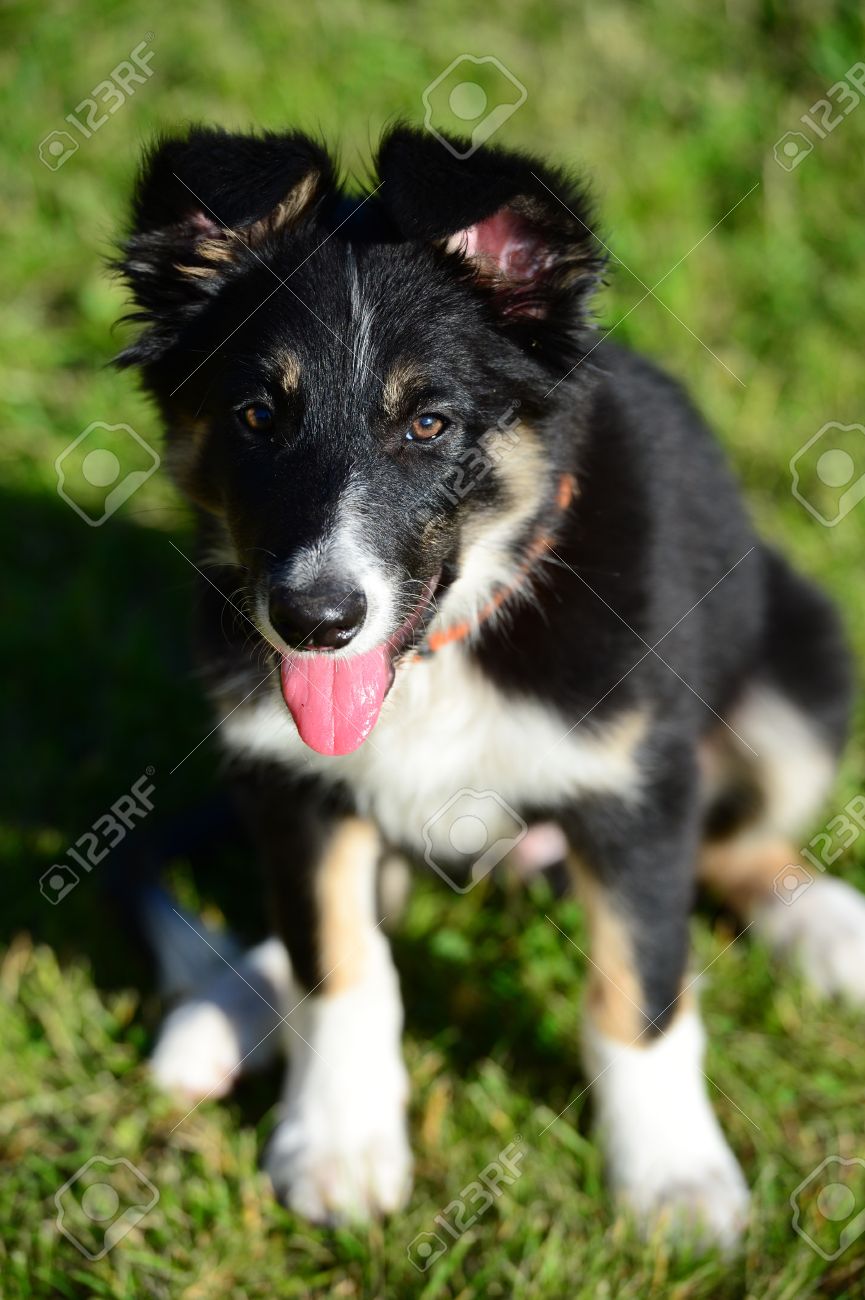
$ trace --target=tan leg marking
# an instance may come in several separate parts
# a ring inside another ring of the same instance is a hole
[[[771,893],[776,879],[785,866],[800,862],[799,853],[788,840],[770,835],[746,834],[726,840],[705,842],[701,850],[699,865],[699,879],[716,895],[731,906],[740,915],[747,916],[751,909]]]
[[[318,992],[327,995],[342,992],[356,984],[362,977],[368,956],[369,938],[379,918],[375,915],[377,870],[381,847],[378,833],[372,822],[352,816],[341,823],[332,835],[316,874],[316,883],[320,920],[320,964],[326,975]]]
[[[654,1039],[654,1032],[645,1032],[649,1023],[643,1011],[644,997],[632,943],[626,921],[616,909],[610,894],[574,855],[569,855],[569,866],[576,881],[578,895],[586,911],[590,946],[586,1011],[594,1029],[604,1036],[630,1045],[648,1047]],[[694,1001],[690,989],[684,988],[665,1030],[683,1010],[693,1009]]]
[[[628,1043],[637,1038],[645,1027],[645,1018],[642,1012],[643,995],[634,957],[633,946],[624,921],[614,908],[609,894],[586,867],[571,854],[569,866],[586,913],[589,936],[590,957],[586,1003],[586,1012],[594,1027],[604,1036]]]

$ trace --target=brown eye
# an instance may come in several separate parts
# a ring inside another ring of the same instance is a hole
[[[271,408],[264,404],[256,403],[244,408],[241,413],[243,420],[250,429],[257,432],[267,431],[273,426],[274,414]]]
[[[407,439],[411,441],[422,441],[429,442],[441,436],[448,426],[448,421],[443,417],[435,413],[424,413],[413,420],[409,429],[406,434]]]

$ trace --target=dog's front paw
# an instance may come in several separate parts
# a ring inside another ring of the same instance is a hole
[[[399,1210],[407,1201],[412,1185],[412,1160],[403,1112],[350,1117],[310,1113],[310,1106],[287,1113],[273,1133],[263,1162],[280,1200],[298,1214],[315,1223],[332,1225],[355,1221],[363,1221]]]
[[[396,976],[384,939],[377,932],[370,941],[364,973],[347,990],[303,997],[288,1018],[290,1065],[278,1122],[263,1160],[279,1199],[299,1214],[316,1223],[334,1224],[368,1219],[397,1210],[406,1202],[410,1190],[412,1162],[407,1133],[408,1078],[401,1052],[402,1013]]]
[[[594,1090],[601,1136],[613,1190],[646,1236],[662,1231],[672,1243],[703,1251],[716,1246],[729,1253],[736,1245],[747,1221],[749,1198],[746,1182],[709,1102],[702,1070],[703,1032],[695,1010],[682,1009],[668,1028],[644,1045],[624,1044],[601,1035],[589,1028],[586,1036],[587,1062],[595,1075]]]
[[[635,1217],[642,1233],[648,1237],[660,1234],[677,1243],[686,1244],[701,1252],[716,1247],[728,1253],[734,1250],[747,1224],[750,1197],[742,1172],[732,1154],[726,1148],[717,1154],[722,1158],[698,1167],[684,1168],[675,1172],[660,1169],[658,1179],[646,1181],[635,1187],[620,1184],[619,1195],[623,1207]]]

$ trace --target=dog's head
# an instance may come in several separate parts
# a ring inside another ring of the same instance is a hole
[[[133,225],[120,264],[133,292],[142,331],[119,360],[138,367],[159,401],[169,434],[168,461],[184,493],[221,521],[232,562],[241,567],[260,634],[282,655],[282,690],[305,741],[326,753],[348,752],[368,735],[393,677],[393,663],[434,618],[470,622],[501,585],[508,585],[544,515],[554,510],[559,477],[570,468],[589,368],[573,370],[588,348],[583,309],[602,266],[581,189],[522,155],[486,148],[460,161],[429,135],[398,127],[382,142],[371,192],[359,199],[344,196],[324,149],[301,135],[240,136],[203,128],[161,143],[147,156],[134,202]],[[573,414],[566,431],[560,418],[564,393]]]

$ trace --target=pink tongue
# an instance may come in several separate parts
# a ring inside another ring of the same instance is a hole
[[[351,753],[363,743],[377,721],[384,699],[393,679],[391,656],[385,644],[362,655],[339,659],[328,653],[284,656],[281,665],[282,693],[303,741],[319,753],[332,756]]]

